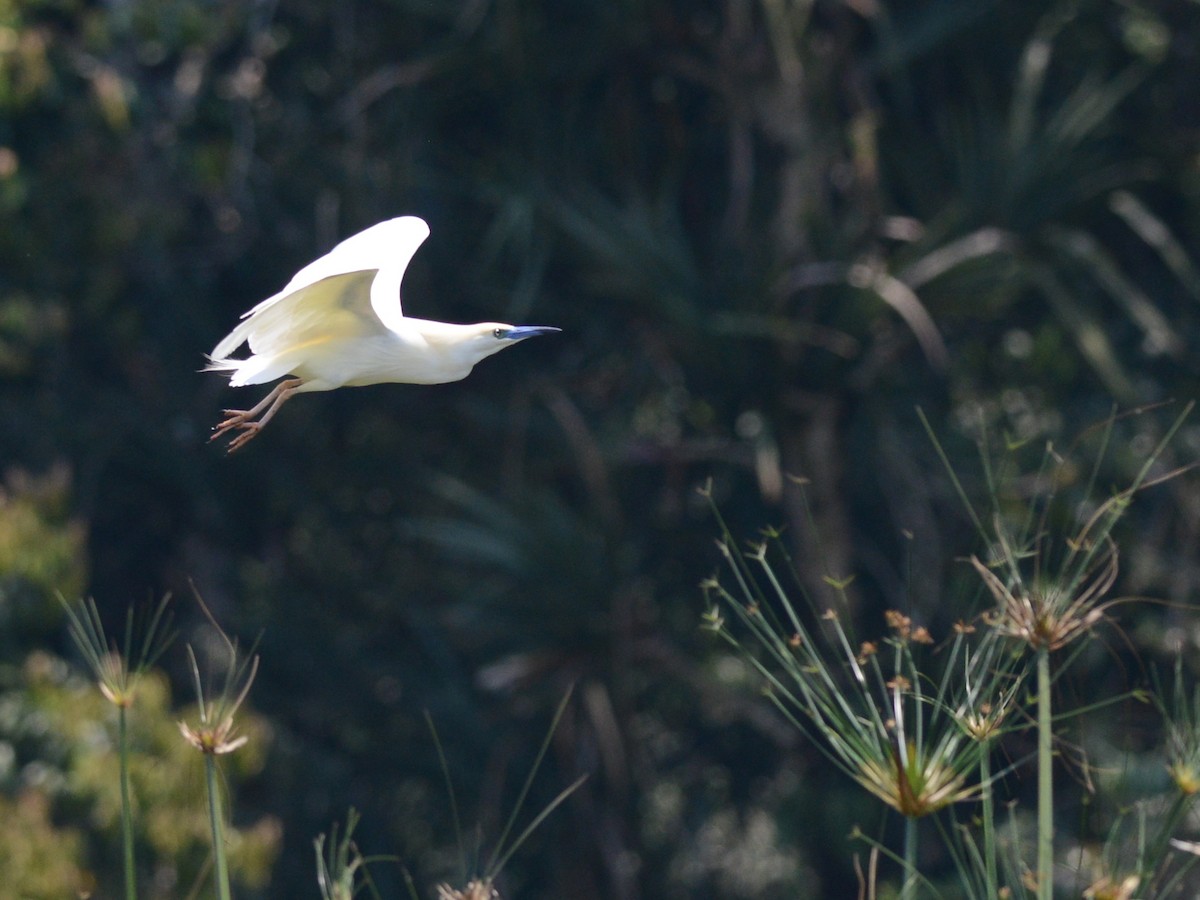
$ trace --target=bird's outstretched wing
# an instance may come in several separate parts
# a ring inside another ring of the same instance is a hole
[[[418,217],[406,216],[384,221],[342,241],[324,256],[301,269],[280,292],[263,301],[243,315],[243,321],[213,349],[211,357],[215,364],[227,359],[242,344],[248,342],[253,353],[273,355],[288,352],[302,342],[403,328],[403,315],[399,289],[403,274],[417,249],[430,233],[427,224]]]

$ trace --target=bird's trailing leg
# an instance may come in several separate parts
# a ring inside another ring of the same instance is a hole
[[[303,383],[303,379],[291,378],[280,382],[257,404],[249,410],[224,410],[226,418],[215,426],[210,441],[218,439],[234,429],[240,429],[241,433],[232,439],[227,449],[228,454],[238,450],[257,435],[260,430],[268,423],[278,410]]]

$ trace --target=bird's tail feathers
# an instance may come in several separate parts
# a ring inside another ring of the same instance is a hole
[[[205,366],[201,371],[206,372],[232,372],[237,371],[244,361],[232,359],[215,357],[210,355],[206,355],[207,362]]]

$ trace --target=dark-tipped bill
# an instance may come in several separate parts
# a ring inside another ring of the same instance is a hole
[[[512,341],[519,341],[528,338],[562,331],[559,327],[545,326],[517,326],[510,329],[504,334],[504,338]]]

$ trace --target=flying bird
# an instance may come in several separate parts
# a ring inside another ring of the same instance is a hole
[[[211,441],[237,431],[227,449],[232,453],[254,438],[294,394],[381,383],[439,384],[464,379],[480,360],[527,338],[562,330],[551,326],[516,326],[495,322],[462,325],[407,317],[401,307],[400,285],[407,266],[430,232],[422,218],[406,216],[384,221],[342,241],[327,254],[301,269],[281,291],[243,314],[242,321],[212,350],[205,371],[229,372],[231,387],[265,384],[287,375],[257,404],[248,410],[224,410],[225,418],[214,427]],[[231,356],[242,344],[249,344],[250,355],[243,359]]]

